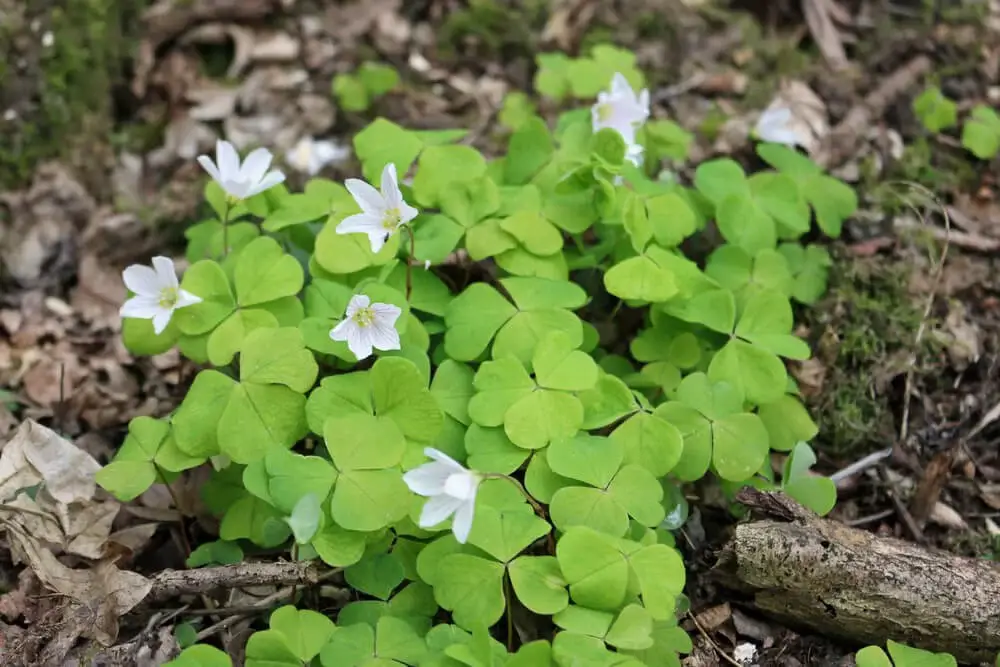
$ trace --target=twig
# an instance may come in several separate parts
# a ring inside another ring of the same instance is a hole
[[[895,513],[895,509],[888,509],[873,514],[846,521],[845,524],[852,527],[860,526],[887,518]]]
[[[883,460],[891,456],[893,451],[891,446],[868,455],[860,459],[831,475],[830,478],[838,487],[842,486],[842,482],[863,471],[876,465]]]
[[[940,206],[944,217],[945,227],[945,236],[941,252],[932,278],[929,292],[914,341],[904,385],[903,409],[900,428],[899,439],[901,444],[905,442],[908,432],[908,426],[910,399],[912,388],[913,367],[916,362],[917,355],[916,351],[919,347],[935,300],[937,289],[941,281],[949,249],[951,230],[950,217],[945,207]],[[936,203],[934,194],[925,187],[915,183],[901,183],[920,192]],[[913,204],[908,204],[915,213],[920,214]]]
[[[905,230],[918,230],[926,233],[936,240],[944,241],[956,246],[980,252],[990,253],[1000,250],[1000,240],[990,238],[974,233],[955,230],[947,231],[935,226],[920,224],[904,218],[898,218],[892,223],[895,228]],[[950,207],[945,207],[945,211],[951,211]]]
[[[815,158],[816,163],[827,169],[837,167],[853,154],[859,140],[897,97],[915,84],[918,79],[931,69],[932,65],[930,58],[925,55],[919,55],[912,59],[891,75],[883,79],[882,83],[849,111],[842,121],[833,129],[823,142]]]
[[[261,599],[251,607],[250,611],[237,613],[227,617],[198,633],[197,640],[202,641],[238,622],[246,616],[259,612],[282,600],[291,596],[295,592],[296,586],[289,586]],[[327,572],[317,578],[313,583],[322,583],[341,571],[341,567]]]
[[[688,615],[701,634],[724,660],[737,667],[744,667],[742,665],[726,653],[711,637],[701,625],[693,613],[688,610]]]
[[[882,480],[886,483],[889,496],[893,503],[896,512],[910,533],[912,538],[915,542],[924,543],[924,536],[921,528],[915,521],[906,506],[899,498],[894,485],[889,478],[885,471],[881,469],[881,474]]]
[[[153,586],[146,600],[150,601],[163,600],[185,594],[199,594],[222,588],[236,588],[250,586],[296,584],[315,584],[327,577],[331,572],[323,572],[316,562],[248,562],[230,565],[190,570],[164,570],[153,579]]]

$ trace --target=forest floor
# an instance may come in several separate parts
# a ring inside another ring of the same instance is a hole
[[[865,104],[865,96],[902,71],[903,86],[873,114],[832,171],[857,186],[861,207],[829,249],[835,257],[828,296],[801,315],[815,358],[792,367],[820,429],[814,444],[822,473],[838,475],[839,502],[831,517],[851,525],[977,558],[1000,560],[1000,238],[999,162],[978,161],[961,148],[954,131],[931,136],[916,119],[912,102],[928,85],[937,85],[965,111],[977,104],[1000,105],[1000,4],[995,0],[940,2],[909,0],[770,2],[763,0],[381,0],[326,2],[319,0],[37,0],[0,0],[0,443],[26,418],[57,429],[102,462],[110,459],[134,416],[167,414],[180,401],[197,368],[174,352],[151,358],[133,358],[120,343],[121,269],[156,252],[179,253],[185,225],[203,215],[203,176],[194,159],[222,136],[242,145],[267,144],[282,156],[303,135],[329,138],[349,149],[352,136],[376,115],[413,128],[472,128],[476,146],[489,156],[505,141],[497,115],[507,91],[531,91],[537,53],[582,53],[602,41],[633,49],[648,79],[656,117],[668,117],[696,135],[690,160],[674,168],[686,179],[703,159],[727,154],[745,162],[754,159],[747,135],[760,111],[792,80],[808,85],[822,101],[831,127]],[[730,647],[748,636],[767,651],[763,664],[839,664],[854,648],[758,619],[707,584],[690,591],[695,617],[716,642]],[[0,533],[0,665],[5,638],[46,609],[29,571],[12,565]],[[389,63],[401,74],[401,85],[363,111],[345,111],[331,92],[331,81],[367,61]],[[146,573],[177,566],[184,560],[169,527],[129,541],[131,556]],[[154,488],[118,519],[115,529],[127,529],[134,517],[170,523],[170,497]],[[711,548],[724,509],[706,503],[691,520],[692,538]],[[350,157],[323,173],[338,181],[359,171]],[[708,648],[684,664],[721,664]],[[931,65],[907,79],[905,69],[921,56]],[[178,493],[197,494],[198,480],[192,478]]]

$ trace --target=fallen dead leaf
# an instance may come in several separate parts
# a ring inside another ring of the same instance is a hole
[[[934,505],[928,518],[931,522],[944,527],[956,530],[968,530],[968,525],[962,516],[954,509],[942,502],[938,501]]]
[[[826,103],[804,82],[796,80],[784,80],[778,93],[764,112],[780,109],[789,109],[792,117],[784,126],[796,135],[800,143],[811,156],[818,148],[821,141],[830,131]]]
[[[65,504],[89,501],[94,495],[96,488],[94,476],[101,466],[93,458],[53,431],[29,419],[23,423],[13,438],[0,449],[0,499],[13,498],[20,489],[30,488],[44,482],[46,492],[59,502]]]
[[[119,570],[112,562],[100,561],[89,569],[72,569],[65,566],[46,548],[38,541],[20,528],[8,525],[8,531],[15,560],[27,563],[42,582],[57,592],[79,603],[92,616],[92,625],[84,629],[87,636],[92,637],[103,645],[109,646],[115,642],[118,632],[118,619],[142,601],[149,592],[152,585],[150,581],[137,573]]]
[[[728,602],[704,610],[695,616],[698,623],[706,632],[711,632],[719,628],[732,617],[732,611]]]

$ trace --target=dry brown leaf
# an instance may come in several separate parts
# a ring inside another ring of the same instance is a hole
[[[65,566],[46,548],[20,528],[8,524],[8,533],[11,539],[12,552],[18,560],[26,562],[42,582],[57,592],[79,603],[92,616],[93,624],[87,628],[88,635],[107,647],[115,642],[118,632],[118,619],[142,601],[149,592],[152,585],[150,581],[137,573],[119,570],[112,562],[102,561],[87,569],[72,569]]]
[[[23,423],[14,436],[0,451],[0,499],[12,498],[18,490],[44,483],[46,491],[58,502],[68,504],[79,501],[90,501],[97,487],[93,476],[102,467],[96,460],[53,431],[29,419]]]
[[[798,80],[783,80],[778,93],[761,116],[773,113],[777,110],[788,109],[791,117],[781,125],[783,129],[794,134],[799,144],[811,155],[817,150],[822,139],[828,135],[830,130],[826,104],[807,84]]]
[[[732,611],[728,602],[704,610],[696,615],[696,619],[701,627],[707,632],[712,632],[728,621],[732,615]]]
[[[944,527],[956,530],[968,530],[968,525],[962,516],[954,509],[942,502],[938,501],[934,505],[928,518],[931,522]]]

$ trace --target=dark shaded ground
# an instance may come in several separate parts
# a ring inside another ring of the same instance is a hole
[[[994,164],[975,161],[949,138],[926,137],[911,111],[912,98],[933,81],[965,108],[998,97],[1000,29],[986,2],[842,3],[854,25],[838,27],[852,67],[833,75],[796,2],[529,0],[310,2],[187,0],[156,5],[138,0],[71,0],[60,2],[0,0],[0,253],[8,253],[0,282],[0,437],[28,416],[82,439],[96,456],[109,457],[133,415],[166,413],[182,395],[193,368],[175,356],[136,362],[117,343],[118,272],[124,264],[177,242],[184,223],[196,219],[202,179],[191,158],[213,144],[215,130],[290,141],[303,132],[346,141],[376,114],[413,127],[472,127],[478,146],[488,153],[504,137],[496,115],[505,91],[530,88],[536,52],[565,49],[575,54],[605,40],[634,49],[649,79],[658,116],[670,117],[697,134],[695,157],[679,171],[688,177],[699,160],[725,153],[749,162],[753,155],[744,141],[749,113],[766,107],[784,77],[805,81],[822,97],[834,122],[908,59],[923,52],[933,58],[933,74],[894,103],[840,171],[859,186],[863,208],[831,249],[835,256],[830,292],[820,305],[802,312],[801,322],[817,357],[793,368],[821,428],[816,443],[823,471],[831,474],[878,450],[892,448],[888,459],[843,480],[836,518],[975,557],[1000,558],[1000,428],[989,420],[967,439],[1000,400],[998,359],[1000,210]],[[340,110],[329,93],[331,79],[368,59],[396,65],[404,84],[363,113]],[[706,490],[689,535],[695,613],[728,601],[703,577],[728,518]],[[769,647],[763,664],[834,664],[851,649],[765,624],[756,639]],[[728,616],[709,630],[727,649],[749,630]],[[926,474],[931,460],[950,455],[954,474],[945,481]],[[38,269],[15,281],[11,256],[22,258],[36,252]],[[222,82],[255,81],[235,103],[219,92]],[[945,227],[966,233],[941,262]],[[920,507],[934,481],[942,481],[941,506]],[[688,664],[718,664],[714,651],[701,645]],[[169,550],[142,561],[150,569],[172,565]],[[0,591],[14,587],[14,574],[0,562]],[[328,170],[335,179],[355,172],[349,163]],[[934,193],[933,201],[901,181],[920,184]],[[172,544],[166,530],[153,545]],[[267,128],[293,128],[288,137]]]

